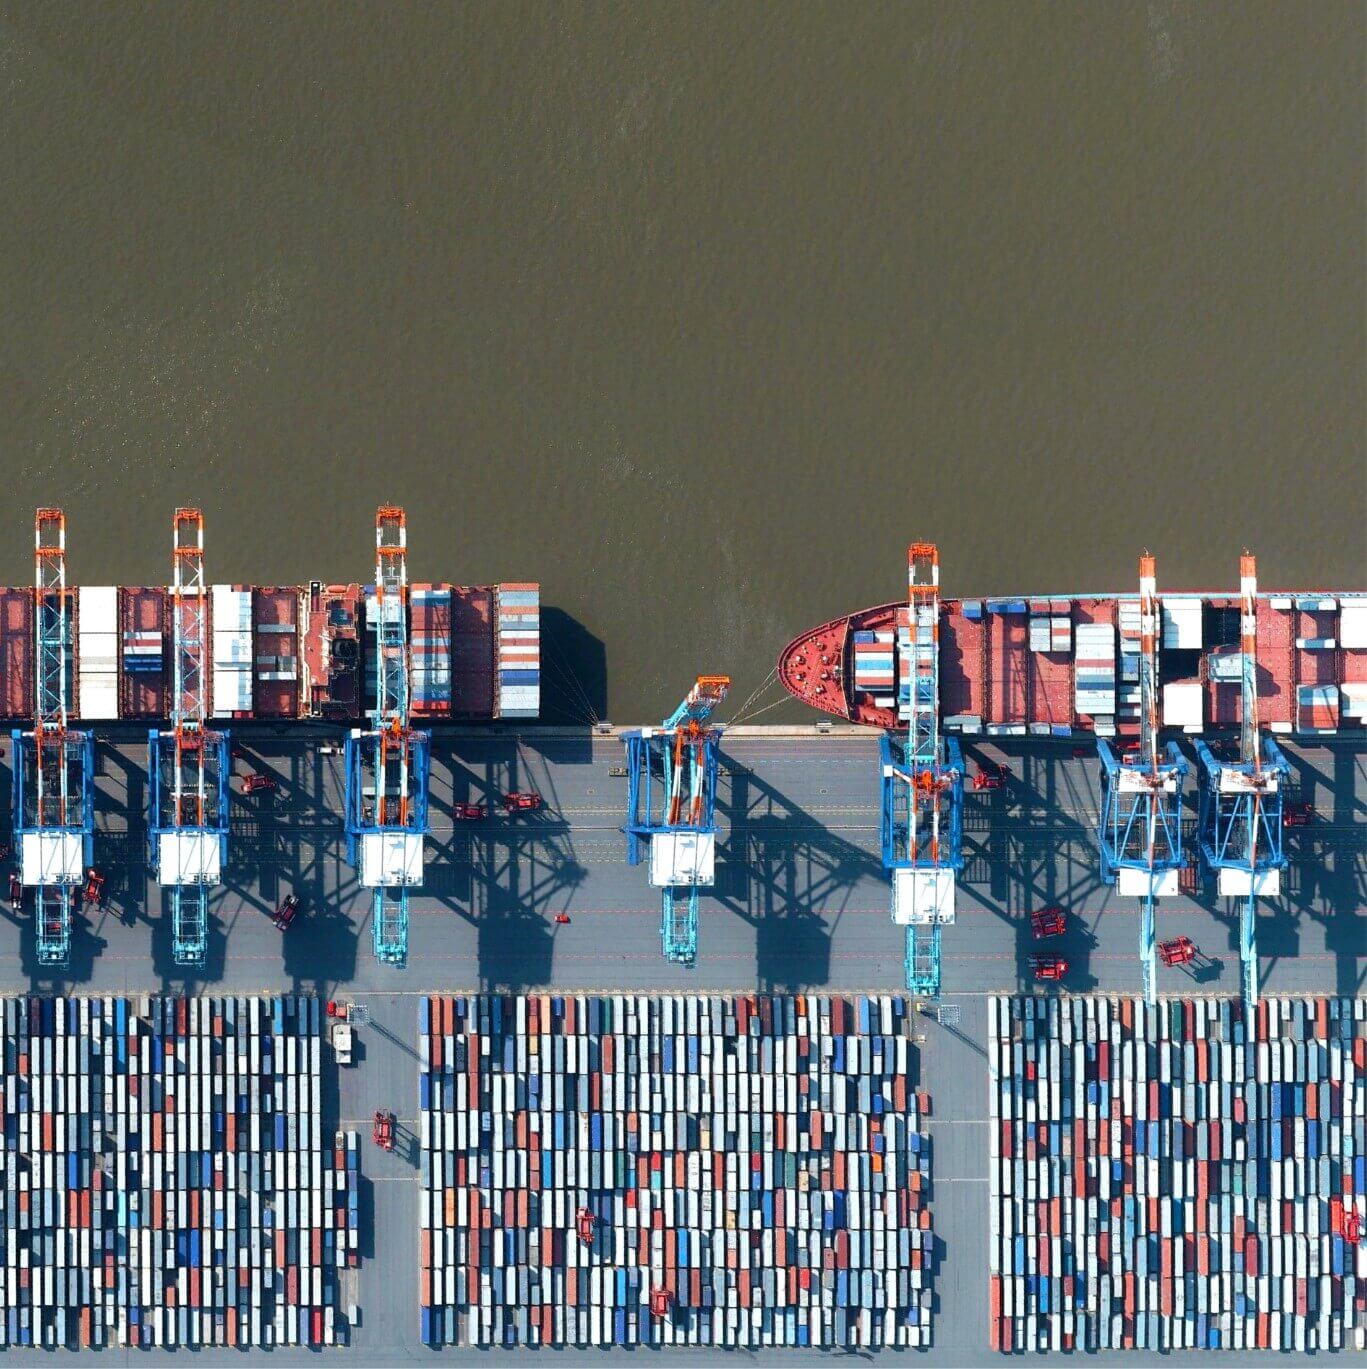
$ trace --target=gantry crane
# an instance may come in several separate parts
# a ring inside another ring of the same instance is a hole
[[[171,731],[149,730],[148,794],[150,859],[157,881],[170,888],[173,960],[179,965],[202,965],[207,952],[209,889],[221,883],[227,856],[230,766],[228,733],[208,727],[207,695],[210,685],[208,590],[204,570],[204,520],[201,510],[176,508],[173,530]]]
[[[933,543],[913,543],[908,550],[908,606],[898,613],[896,636],[899,665],[898,712],[907,729],[905,735],[885,733],[881,740],[881,861],[892,877],[892,921],[906,928],[905,971],[908,990],[920,996],[938,996],[941,976],[941,928],[955,921],[956,880],[963,863],[962,842],[963,763],[957,738],[941,736],[939,721],[939,553]]]
[[[370,615],[373,619],[376,687],[371,729],[352,729],[345,743],[346,797],[345,802],[348,861],[357,869],[361,886],[373,890],[373,942],[376,959],[389,964],[404,964],[408,949],[408,890],[423,882],[424,840],[428,830],[428,784],[431,734],[410,728],[411,671],[408,632],[408,578],[406,560],[406,520],[403,508],[384,506],[378,510],[376,520],[376,578]]]
[[[627,864],[637,866],[648,843],[650,885],[661,889],[662,906],[661,937],[666,960],[691,965],[697,954],[699,889],[715,882],[715,809],[720,727],[710,725],[710,717],[729,692],[729,676],[699,676],[692,689],[661,727],[636,729],[624,734],[628,763]]]
[[[1241,899],[1240,949],[1245,1002],[1252,1007],[1258,999],[1258,967],[1256,937],[1256,899],[1280,895],[1280,872],[1286,863],[1282,844],[1283,786],[1289,775],[1288,765],[1273,737],[1260,735],[1258,711],[1256,604],[1256,557],[1246,552],[1241,556],[1240,683],[1241,704],[1239,757],[1236,763],[1221,760],[1203,740],[1196,743],[1202,781],[1199,797],[1198,842],[1205,872],[1217,876],[1220,896]]]
[[[13,731],[12,818],[21,885],[34,888],[37,961],[43,965],[65,966],[70,952],[72,896],[90,863],[93,843],[93,735],[69,729],[72,627],[65,566],[65,520],[61,509],[37,509],[35,521],[35,729]]]
[[[1169,742],[1164,750],[1159,746],[1158,603],[1155,558],[1146,552],[1140,557],[1140,734],[1138,750],[1118,757],[1104,738],[1097,741],[1101,769],[1098,835],[1102,878],[1123,896],[1141,899],[1141,958],[1145,1000],[1155,1001],[1156,960],[1155,899],[1177,894],[1182,856],[1181,812],[1183,783],[1188,767],[1175,743]]]

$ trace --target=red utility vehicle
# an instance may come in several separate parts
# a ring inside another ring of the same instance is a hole
[[[276,928],[282,931],[288,929],[300,908],[300,901],[297,895],[291,893],[279,905],[272,918],[273,924]]]
[[[1288,828],[1296,828],[1308,826],[1314,817],[1314,806],[1309,802],[1285,803],[1283,810],[1283,827]]]
[[[372,1133],[372,1141],[382,1149],[388,1151],[393,1151],[395,1147],[395,1126],[396,1118],[392,1111],[380,1110],[374,1114]]]
[[[1031,913],[1032,933],[1037,940],[1062,934],[1066,926],[1066,914],[1059,907],[1051,907]]]
[[[1068,963],[1062,956],[1042,955],[1031,955],[1030,966],[1037,981],[1052,982],[1062,981],[1068,970]]]
[[[96,868],[92,867],[87,870],[83,894],[83,901],[89,905],[100,906],[103,900],[106,878]]]
[[[14,910],[19,911],[23,898],[23,887],[18,873],[10,872],[8,888],[9,900]]]
[[[521,812],[536,811],[542,807],[542,797],[537,791],[510,791],[503,796],[503,805],[506,813],[510,815]]]
[[[576,1214],[576,1228],[579,1241],[586,1246],[592,1245],[594,1239],[595,1221],[594,1215],[589,1209],[581,1207]]]
[[[1198,956],[1198,948],[1190,938],[1183,936],[1159,943],[1158,954],[1166,966],[1178,966],[1192,962]]]
[[[673,1295],[665,1288],[656,1288],[651,1291],[650,1302],[650,1309],[653,1316],[663,1319],[671,1315],[673,1305]]]
[[[277,782],[274,778],[260,773],[252,772],[245,775],[242,782],[242,793],[249,794],[272,792],[278,788]]]
[[[565,925],[569,924],[571,920],[568,914],[562,913],[555,914],[554,921],[555,923],[561,925]]]
[[[452,804],[452,815],[455,820],[462,821],[470,821],[481,820],[487,817],[487,804],[457,802]]]

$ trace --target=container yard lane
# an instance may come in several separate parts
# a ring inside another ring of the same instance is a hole
[[[144,995],[212,995],[224,1007],[263,995],[299,996],[352,1011],[349,1044],[323,1011],[318,1133],[327,1152],[337,1131],[360,1133],[359,1270],[342,1269],[335,1287],[336,1324],[368,1364],[423,1359],[422,1294],[443,1310],[426,1328],[432,1340],[501,1339],[508,1323],[479,1318],[480,1287],[460,1279],[455,1236],[423,1265],[418,1238],[440,1190],[424,1161],[433,1105],[448,1106],[458,1092],[420,1095],[420,1078],[432,1071],[432,1035],[419,1032],[423,1000],[488,1004],[490,995],[532,995],[599,1003],[632,994],[640,1032],[660,1032],[650,1004],[664,991],[699,1005],[674,1032],[677,1050],[701,1049],[713,1014],[732,1032],[739,995],[802,995],[817,1019],[831,998],[901,994],[903,937],[893,925],[879,855],[877,746],[874,737],[800,729],[731,729],[723,742],[716,886],[703,896],[697,964],[689,970],[663,960],[656,893],[624,859],[625,778],[620,740],[585,733],[438,729],[433,740],[431,833],[423,887],[412,896],[410,953],[404,970],[376,964],[368,922],[373,901],[344,860],[340,739],[337,733],[243,725],[236,729],[229,866],[212,902],[208,960],[196,971],[174,964],[161,894],[147,866],[145,733],[102,731],[98,743],[96,867],[104,877],[103,902],[76,915],[70,967],[59,977],[35,962],[31,914],[5,909],[0,924],[0,987],[8,994],[98,995],[139,1005]],[[1069,915],[1059,946],[1069,974],[1046,994],[1136,995],[1140,986],[1138,910],[1100,882],[1093,830],[1097,808],[1095,761],[1076,757],[1070,744],[1020,741],[1009,750],[971,743],[969,764],[1008,766],[1002,786],[965,796],[966,861],[956,924],[944,933],[944,993],[937,1011],[896,1018],[929,1162],[928,1364],[990,1364],[989,1269],[995,1258],[992,1183],[989,1000],[1030,993],[1031,913],[1056,905]],[[1361,747],[1287,745],[1298,802],[1313,805],[1311,822],[1286,833],[1292,863],[1282,901],[1263,904],[1259,933],[1264,994],[1362,996],[1367,954],[1363,803],[1367,779]],[[1195,998],[1239,993],[1238,912],[1193,886],[1160,906],[1159,938],[1190,937],[1202,954],[1194,964],[1160,967],[1160,994]],[[605,1286],[636,1340],[653,1341],[644,1272]],[[440,1125],[441,1150],[478,1166],[483,1122],[462,1111]],[[536,1335],[567,1326],[568,1251],[537,1312]],[[864,1297],[904,1305],[911,1288],[846,1278],[846,1332]],[[791,1359],[759,1320],[734,1336],[759,1360]],[[719,1313],[726,1343],[731,1290],[689,1283],[688,1298]],[[789,1322],[793,1336],[838,1343],[840,1326],[823,1315]],[[789,1203],[787,1174],[763,1177],[755,1190],[762,1232],[766,1201]],[[539,792],[540,809],[505,817],[500,798],[509,791]],[[1089,1361],[1127,1364],[1150,1352],[1098,1349]],[[569,1347],[556,1353],[567,1365],[597,1360],[603,1351]],[[614,1175],[601,1211],[631,1191],[631,1176]],[[307,1363],[308,1349],[277,1343],[277,1363]],[[503,1059],[484,1068],[517,1101]],[[0,809],[10,796],[9,756],[0,763]],[[377,1112],[387,1116],[384,1147],[371,1140]],[[768,1027],[748,1045],[764,1065]],[[7,1354],[21,1364],[43,1352],[10,1346]],[[247,771],[275,781],[243,793]],[[530,1157],[515,1121],[511,1153]],[[848,1074],[857,1115],[861,1080]],[[653,1098],[661,1078],[636,1081]],[[880,1239],[903,1240],[895,1220]],[[146,1024],[161,1008],[134,1007]],[[211,1334],[198,1358],[215,1361]],[[1221,1363],[1253,1362],[1235,1349]],[[55,1326],[57,1298],[42,1315]]]

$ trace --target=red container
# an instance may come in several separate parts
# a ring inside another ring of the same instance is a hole
[[[30,719],[33,712],[34,670],[33,591],[16,588],[0,589],[0,717]]]
[[[253,713],[256,717],[274,719],[293,718],[299,716],[301,691],[300,608],[301,590],[297,587],[259,587],[252,590],[253,677]]]

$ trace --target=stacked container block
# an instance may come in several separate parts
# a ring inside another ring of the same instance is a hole
[[[252,595],[249,589],[239,586],[214,585],[211,589],[212,662],[212,714],[219,717],[250,715],[252,708],[253,637],[252,632]]]
[[[886,631],[856,631],[853,640],[854,689],[876,696],[875,701],[878,706],[891,708],[894,703],[894,632]]]
[[[120,680],[120,717],[151,718],[160,717],[166,707],[167,622],[167,598],[165,590],[149,587],[120,587],[120,618],[122,653]]]
[[[414,585],[410,595],[411,610],[412,709],[421,716],[445,716],[450,715],[452,703],[451,638],[452,628],[452,591],[450,585]]]
[[[1074,706],[1077,714],[1094,720],[1097,732],[1107,736],[1112,731],[1117,702],[1116,692],[1115,629],[1111,623],[1079,623],[1075,630],[1076,649],[1074,678],[1075,694]]]
[[[586,998],[424,998],[420,1010],[423,1195],[421,1233],[422,1339],[430,1345],[652,1345],[874,1347],[929,1345],[931,1301],[930,1155],[911,1078],[913,1048],[906,1000],[899,998],[613,996]],[[577,1237],[579,1209],[593,1214],[591,1243]],[[656,1291],[670,1299],[665,1315],[651,1314]]]
[[[322,1345],[339,1340],[338,1268],[356,1262],[355,1138],[326,1144],[321,1136],[319,1003],[305,998],[157,998],[23,999],[4,1000],[0,1237],[6,1253],[0,1278],[0,1343],[7,1345],[152,1347]]]
[[[1311,1351],[1367,1347],[1367,1014],[1367,999],[1264,999],[1248,1021],[1239,1002],[1199,999],[1147,1005],[1135,999],[993,998],[990,1003],[991,1157],[990,1329],[993,1346],[1005,1351],[1136,1348],[1167,1352],[1206,1348]]]
[[[118,650],[118,588],[81,586],[77,592],[78,660],[78,716],[89,721],[117,719],[119,715]]]
[[[504,718],[536,718],[540,711],[540,631],[539,586],[535,584],[500,584],[497,589],[498,634],[497,639],[498,681],[498,716]]]
[[[298,716],[300,688],[300,635],[301,593],[296,587],[255,588],[252,592],[253,622],[253,695],[251,706],[255,716],[274,720]]]

